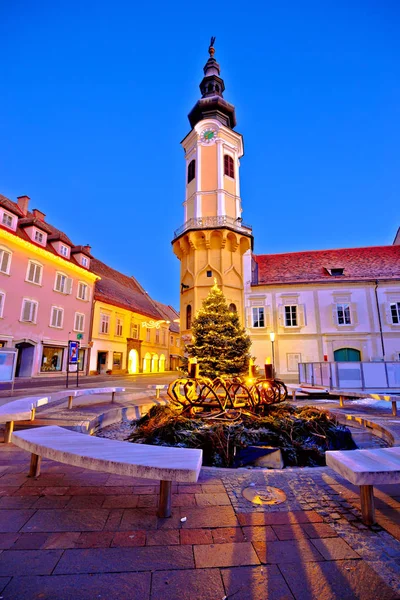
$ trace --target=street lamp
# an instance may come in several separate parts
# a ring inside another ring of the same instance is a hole
[[[270,331],[270,334],[269,334],[272,347],[272,365],[273,375],[275,375],[275,365],[274,350],[275,333]]]

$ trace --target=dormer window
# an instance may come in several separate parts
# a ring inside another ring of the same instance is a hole
[[[235,176],[234,166],[234,162],[232,157],[228,155],[224,155],[224,174],[232,178],[236,177]]]
[[[83,256],[81,258],[81,262],[82,266],[87,267],[88,267],[89,261],[87,257]]]
[[[62,256],[67,257],[69,256],[69,250],[68,246],[64,245],[65,244],[60,244],[60,249],[59,251]]]
[[[3,212],[2,220],[2,224],[9,228],[14,228],[13,226],[14,218],[12,215],[6,212]]]
[[[326,270],[331,276],[336,277],[343,276],[344,274],[344,268],[326,268]]]
[[[35,242],[39,244],[44,246],[46,243],[46,234],[37,229],[34,229],[34,236],[33,238]]]

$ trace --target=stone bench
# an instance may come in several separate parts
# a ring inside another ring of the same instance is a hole
[[[361,509],[363,520],[366,525],[372,525],[375,521],[373,486],[381,484],[395,484],[400,482],[400,447],[369,449],[345,451],[327,451],[325,455],[327,465],[351,483],[360,486]]]
[[[89,395],[108,393],[112,393],[112,403],[116,392],[124,392],[126,388],[120,387],[105,387],[103,388],[82,388],[74,390],[63,390],[50,395],[25,397],[10,402],[0,406],[0,423],[6,423],[6,428],[4,442],[9,444],[13,430],[15,421],[19,421],[34,420],[36,409],[42,406],[54,403],[64,398],[68,398],[68,408],[71,409],[72,407],[73,398]]]
[[[156,399],[159,399],[160,397],[160,390],[163,390],[168,389],[168,385],[166,384],[154,384],[152,385],[148,385],[147,388],[150,389],[155,389],[156,391]]]
[[[292,384],[285,384],[288,391],[292,396],[292,400],[295,401],[297,396],[301,396],[302,397],[307,395],[318,394],[324,394],[328,393],[328,389],[324,387],[309,387],[300,385]]]
[[[160,496],[158,512],[158,516],[165,518],[171,516],[172,490],[172,481],[190,483],[197,481],[202,463],[202,450],[137,444],[95,437],[68,430],[58,426],[46,426],[12,433],[12,442],[19,447],[31,453],[31,459],[29,476],[38,477],[40,473],[40,462],[43,457],[59,462],[87,469],[126,476],[160,480]]]
[[[387,401],[392,403],[392,415],[397,417],[397,401],[400,401],[400,396],[384,394],[374,393],[370,393],[366,391],[338,390],[333,390],[328,393],[331,395],[339,396],[339,405],[342,409],[344,406],[344,402],[349,400],[356,399],[371,399],[378,400]]]

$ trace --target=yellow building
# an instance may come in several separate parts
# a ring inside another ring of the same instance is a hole
[[[96,286],[94,295],[90,365],[90,373],[141,373],[162,372],[170,369],[170,321],[160,307],[164,306],[152,300],[135,279],[122,274],[94,258],[90,267],[101,279]]]
[[[186,195],[184,205],[184,225],[176,231],[172,244],[174,252],[181,262],[181,299],[180,303],[181,333],[186,340],[190,333],[192,320],[207,295],[215,279],[225,295],[232,310],[236,310],[244,323],[244,278],[243,255],[252,248],[252,229],[242,223],[239,173],[240,159],[243,155],[243,142],[241,134],[233,130],[236,124],[235,108],[223,98],[224,82],[220,76],[220,67],[214,57],[214,49],[211,45],[209,49],[210,56],[204,68],[204,77],[200,85],[202,96],[188,116],[192,129],[182,142],[185,153],[186,169]]]

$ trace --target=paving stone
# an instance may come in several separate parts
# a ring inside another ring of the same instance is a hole
[[[104,531],[118,531],[122,519],[123,513],[123,509],[113,509],[109,511],[109,514],[107,520],[104,526]]]
[[[217,544],[221,543],[240,542],[246,541],[243,534],[242,530],[239,528],[218,528],[211,530],[213,542]]]
[[[179,494],[190,494],[201,493],[202,491],[202,485],[200,484],[185,484],[181,483],[183,484],[179,484],[178,488]]]
[[[263,542],[271,541],[275,541],[278,539],[274,531],[271,526],[255,526],[253,527],[243,527],[242,530],[246,541],[259,541]]]
[[[11,577],[0,577],[0,593],[2,592],[11,579]]]
[[[230,506],[231,504],[230,500],[228,495],[224,492],[225,493],[209,493],[195,494],[196,502],[199,507],[214,506]]]
[[[38,509],[51,509],[64,508],[68,504],[71,497],[69,496],[54,496],[48,495],[50,496],[41,496],[34,500],[33,508]],[[32,497],[27,497],[27,499],[32,500]]]
[[[14,598],[20,600],[70,600],[75,598],[81,600],[150,600],[150,585],[151,577],[150,573],[116,573],[114,574],[78,575],[67,575],[32,577],[14,577],[6,590],[7,598]]]
[[[109,547],[111,544],[113,538],[114,532],[85,532],[81,533],[78,539],[75,544],[75,548],[96,548]]]
[[[237,516],[240,524],[245,526],[264,525],[278,525],[300,523],[312,523],[323,522],[322,517],[311,509],[310,511],[298,511],[284,512],[274,511],[268,512],[238,513]]]
[[[323,523],[312,523],[308,524],[301,524],[301,526],[310,538],[323,538],[336,537],[337,535],[336,531],[329,524]]]
[[[82,487],[80,486],[70,486],[67,493],[69,495],[82,495],[109,496],[113,496],[123,494],[133,494],[133,487],[127,487],[119,486],[121,487],[109,486],[111,487],[105,486]]]
[[[157,496],[159,492],[159,486],[151,486],[145,485],[147,486],[134,486],[133,490],[133,494],[134,493],[138,495],[144,495]]]
[[[211,494],[212,493],[226,493],[225,486],[222,484],[216,484],[211,483],[207,484],[201,484],[201,488],[203,493]]]
[[[174,546],[156,547],[145,546],[130,548],[126,547],[120,548],[115,547],[107,548],[66,550],[57,565],[54,574],[66,574],[116,572],[147,570],[189,569],[194,567],[193,554],[190,546]]]
[[[312,539],[312,543],[318,550],[326,560],[334,560],[355,559],[359,559],[360,555],[355,552],[343,539],[338,537],[339,538]]]
[[[292,564],[280,564],[280,569],[296,600],[308,600],[312,599],[325,600],[398,600],[398,595],[390,588],[385,583],[369,565],[362,560],[354,561],[329,561],[321,563],[311,562],[297,563],[296,567]]]
[[[76,543],[80,536],[80,532],[63,532],[59,533],[51,533],[42,548],[51,549],[65,549],[74,548]]]
[[[89,509],[100,508],[104,508],[103,504],[106,496],[68,496],[68,509],[83,509],[87,508]],[[113,505],[111,508],[115,508]]]
[[[24,550],[39,549],[43,548],[45,543],[49,537],[50,533],[21,533],[18,538],[12,546],[12,550]]]
[[[141,530],[137,531],[127,531],[114,533],[113,539],[111,545],[113,547],[125,547],[144,546],[146,542],[146,532]]]
[[[295,562],[299,564],[310,561],[320,561],[324,560],[322,556],[312,544],[309,540],[294,540],[270,542],[253,542],[254,547],[260,560],[264,564],[268,563],[279,564],[289,562]]]
[[[7,549],[11,547],[17,539],[18,539],[19,535],[18,533],[2,533],[0,536],[0,549]]]
[[[151,507],[156,508],[158,505],[158,496],[154,495],[139,495],[138,498],[138,505],[137,503],[138,508],[145,507]]]
[[[2,496],[0,499],[0,509],[11,509],[9,508],[18,509],[28,509],[32,507],[35,503],[37,501],[35,497],[23,496]]]
[[[148,531],[146,535],[146,544],[151,546],[158,545],[178,545],[180,542],[179,530],[170,530],[166,530]]]
[[[86,509],[77,510],[61,509],[55,509],[53,510],[38,510],[24,526],[22,530],[26,532],[33,531],[47,531],[51,532],[72,531],[101,531],[104,527],[110,511],[103,509],[96,509],[92,510]]]
[[[2,475],[0,478],[0,483],[1,487],[8,486],[20,486],[27,483],[28,477],[27,479],[27,474],[20,473],[16,474],[10,473],[9,473]]]
[[[249,565],[259,564],[260,562],[250,542],[233,543],[204,545],[195,545],[193,548],[195,558],[196,568],[219,567],[223,567]]]
[[[155,511],[149,511],[138,509],[128,509],[124,511],[121,522],[119,526],[119,530],[123,530],[156,529],[157,527],[157,517]]]
[[[13,576],[24,575],[28,572],[33,575],[43,575],[50,574],[59,560],[62,554],[62,550],[5,550],[0,553],[0,575],[8,575]]]
[[[19,487],[15,493],[15,495],[22,496],[30,496],[34,497],[34,496],[38,497],[44,495],[44,493],[45,487]]]
[[[31,517],[35,514],[35,510],[4,509],[0,509],[0,531],[5,533],[10,532],[18,532],[24,524],[28,522]]]
[[[105,508],[136,508],[138,503],[139,495],[129,494],[124,494],[120,495],[105,496],[102,507]]]
[[[287,524],[285,525],[273,525],[272,528],[276,535],[279,540],[309,539],[306,532],[300,524]]]
[[[180,540],[181,544],[189,544],[193,545],[206,544],[212,544],[213,540],[211,530],[205,529],[180,529]]]
[[[193,507],[197,506],[195,496],[194,494],[190,494],[180,493],[178,494],[173,494],[172,497],[172,504],[173,506],[182,507]]]
[[[7,496],[11,496],[19,491],[20,488],[16,486],[0,486],[0,497]]]
[[[281,573],[276,565],[269,565],[260,567],[241,567],[221,570],[223,580],[226,592],[226,597],[233,600],[293,600],[293,597]]]
[[[227,507],[216,506],[214,507],[208,507],[192,509],[191,508],[183,509],[187,518],[186,522],[182,524],[182,528],[194,528],[211,527],[209,528],[218,527],[234,527],[239,525],[237,518],[233,509],[231,506]]]
[[[152,592],[151,596],[152,600],[175,600],[178,598],[181,600],[201,600],[222,599],[225,595],[224,589],[220,573],[217,569],[205,569],[199,570],[174,571],[163,571],[154,573],[152,580]]]

